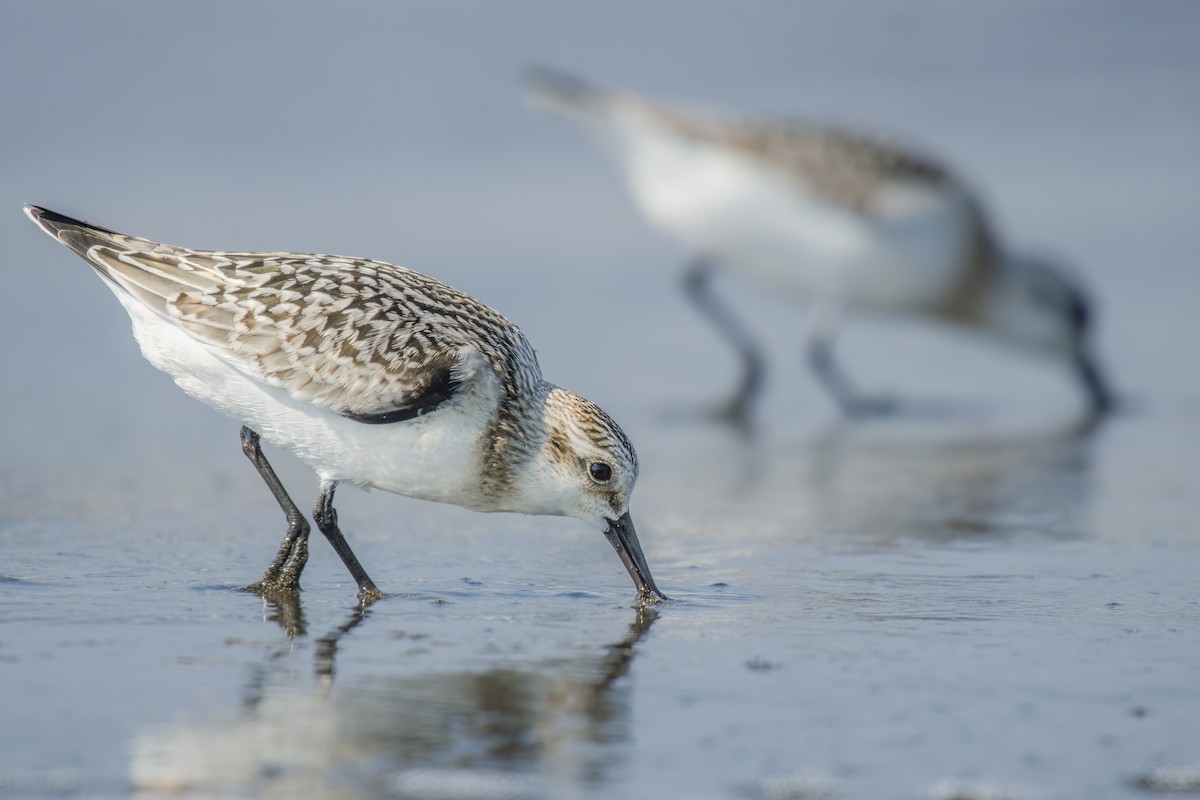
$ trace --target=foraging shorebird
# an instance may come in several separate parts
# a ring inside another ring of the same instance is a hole
[[[889,411],[891,404],[859,394],[834,359],[832,345],[845,311],[909,314],[942,321],[1069,364],[1084,389],[1092,413],[1101,414],[1111,406],[1110,392],[1091,351],[1092,308],[1081,286],[1067,272],[1043,260],[1002,249],[976,195],[947,168],[926,157],[859,133],[788,120],[753,119],[683,109],[622,90],[602,88],[550,70],[537,70],[528,81],[535,101],[587,128],[619,165],[641,210],[655,226],[680,240],[694,255],[683,276],[686,294],[740,354],[745,369],[736,392],[722,410],[725,417],[744,423],[763,378],[763,359],[747,330],[711,292],[711,279],[718,270],[739,274],[769,290],[812,306],[805,353],[814,372],[847,415]]]
[[[356,581],[360,598],[368,603],[382,596],[340,532],[332,499],[341,481],[477,510],[576,517],[604,531],[634,581],[640,603],[662,599],[646,562],[628,508],[639,467],[634,448],[617,424],[596,404],[544,381],[533,349],[516,326],[481,302],[419,273],[379,261],[328,255],[199,251],[162,244],[95,226],[34,205],[25,211],[42,230],[80,255],[96,270],[129,313],[142,354],[192,396],[241,422],[241,446],[285,512],[289,528],[275,560],[250,590],[266,593],[296,590],[307,556],[309,526],[262,453],[259,436],[296,454],[318,473],[321,488],[313,517]]]

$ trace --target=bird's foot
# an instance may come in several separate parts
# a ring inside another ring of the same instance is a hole
[[[240,587],[237,591],[256,594],[268,599],[277,595],[282,596],[288,594],[298,594],[301,590],[298,579],[291,580],[274,578],[268,574],[253,583]]]
[[[365,609],[377,601],[395,596],[394,595],[381,592],[373,583],[366,586],[360,586],[357,595],[360,609]]]
[[[710,421],[729,426],[740,433],[747,434],[752,431],[753,423],[750,404],[741,397],[737,397],[730,401],[721,404],[708,410],[706,415]]]
[[[748,435],[754,431],[754,425],[751,404],[739,396],[728,401],[714,405],[708,405],[693,409],[680,415],[692,421],[697,420],[729,427],[739,434]]]
[[[866,419],[893,416],[901,414],[906,407],[896,398],[884,396],[856,396],[839,399],[838,404],[844,414],[848,417],[855,419]]]
[[[300,578],[308,558],[308,537],[289,537],[284,541],[276,558],[259,580],[243,588],[242,590],[262,595],[300,591]]]
[[[634,607],[640,609],[646,609],[664,602],[669,602],[670,598],[648,587],[644,587],[638,591]]]
[[[839,404],[846,418],[857,420],[901,417],[906,421],[938,422],[984,420],[991,411],[986,405],[969,401],[907,398],[902,400],[890,397],[855,397],[852,402]]]
[[[730,428],[738,434],[749,437],[754,431],[754,423],[748,408],[740,407],[730,403],[724,403],[719,405],[689,406],[671,406],[658,409],[655,414],[656,418],[665,424],[672,425],[714,424]]]

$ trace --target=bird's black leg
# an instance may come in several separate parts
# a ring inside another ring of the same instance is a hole
[[[885,398],[877,398],[862,395],[856,391],[852,383],[838,365],[833,353],[833,345],[840,323],[840,310],[836,305],[824,304],[814,309],[813,320],[808,333],[806,352],[808,363],[820,381],[833,397],[844,414],[850,417],[862,417],[886,414],[895,410],[895,403]]]
[[[715,269],[707,258],[698,258],[685,267],[683,285],[685,294],[740,355],[743,365],[742,378],[733,396],[719,410],[720,417],[737,425],[744,425],[748,423],[750,406],[760,391],[764,374],[764,367],[762,355],[746,328],[712,293],[710,283]]]
[[[254,431],[244,425],[240,431],[243,451],[262,477],[284,512],[288,522],[288,529],[275,559],[265,572],[260,580],[243,589],[261,594],[284,591],[299,591],[299,579],[308,558],[308,538],[310,530],[309,524],[290,497],[260,448],[260,436]]]
[[[322,483],[321,490],[314,513],[314,521],[333,547],[357,583],[360,601],[364,606],[384,597],[358,561],[338,527],[336,510],[333,506],[334,493],[337,485],[337,481],[326,481]]]

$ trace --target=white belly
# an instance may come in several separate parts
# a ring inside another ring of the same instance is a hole
[[[171,375],[183,391],[261,434],[264,439],[292,452],[312,467],[322,480],[346,481],[418,498],[485,510],[486,500],[479,492],[480,438],[488,423],[489,398],[471,397],[431,415],[397,423],[377,425],[363,424],[291,398],[283,390],[263,384],[234,368],[188,334],[161,318],[121,291],[114,291],[132,318],[134,334],[145,357],[157,368]]]
[[[670,139],[651,139],[638,142],[626,154],[626,169],[635,197],[650,220],[696,252],[712,256],[724,266],[772,290],[803,300],[832,295],[868,308],[897,311],[918,311],[939,302],[960,283],[970,210],[957,193],[894,186],[879,193],[871,215],[857,213],[824,200],[797,180],[772,172],[736,154],[713,147]]]

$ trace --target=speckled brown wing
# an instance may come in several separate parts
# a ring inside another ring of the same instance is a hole
[[[686,113],[667,106],[645,102],[665,126],[686,137],[727,148],[782,174],[790,175],[815,189],[829,200],[861,213],[869,213],[880,186],[889,182],[924,183],[934,186],[955,181],[953,176],[943,165],[913,149],[862,133],[795,119],[722,117]]]
[[[488,360],[463,324],[464,309],[479,311],[483,306],[424,276],[380,262],[324,256],[232,254],[195,254],[186,261],[229,276],[224,286],[208,292],[183,292],[165,303],[166,314],[184,329],[214,348],[238,367],[293,396],[363,422],[382,423],[399,421],[431,411],[454,395]],[[125,254],[119,261],[147,262],[145,256]],[[147,273],[162,262],[156,258]]]
[[[419,273],[382,262],[345,257],[287,253],[242,253],[198,251],[150,242],[56,215],[38,220],[117,286],[203,343],[241,371],[296,398],[366,423],[398,422],[434,410],[481,374],[481,370],[498,369],[513,346],[513,327],[496,312],[468,296]]]
[[[649,125],[696,143],[712,145],[759,163],[778,174],[792,177],[818,191],[825,198],[858,213],[870,214],[879,186],[890,181],[936,185],[956,180],[949,170],[934,159],[911,148],[878,136],[799,119],[756,117],[676,106],[624,90],[603,87],[545,67],[532,70],[527,80],[536,98],[555,110],[584,121],[598,120],[637,128]]]

